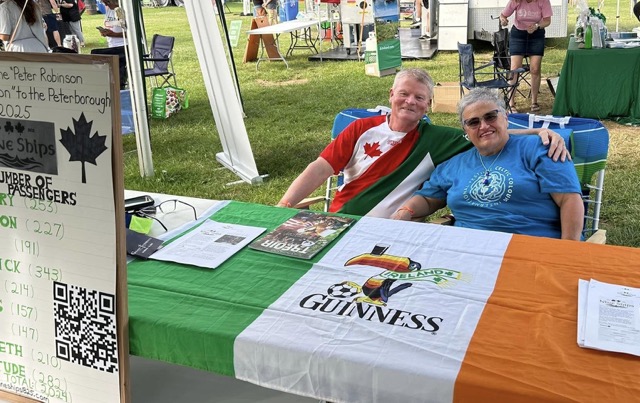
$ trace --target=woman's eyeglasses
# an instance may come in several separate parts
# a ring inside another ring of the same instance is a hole
[[[140,216],[152,219],[156,221],[162,226],[165,231],[167,231],[166,227],[159,219],[154,216],[159,211],[164,214],[175,212],[178,208],[179,204],[187,206],[191,208],[193,212],[195,221],[197,218],[197,213],[195,207],[185,202],[175,199],[171,199],[162,202],[156,205],[143,208],[137,211],[136,214]]]
[[[488,124],[490,124],[496,121],[499,114],[499,110],[494,110],[485,114],[481,117],[474,117],[463,121],[464,125],[471,129],[477,129],[480,125],[482,120]]]

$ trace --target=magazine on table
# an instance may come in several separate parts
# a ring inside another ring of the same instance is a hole
[[[208,220],[190,232],[182,236],[152,255],[151,259],[176,262],[214,269],[240,250],[266,230],[265,228],[223,223]]]
[[[619,285],[604,283],[592,279],[588,281],[579,279],[578,308],[578,343],[580,347],[625,353],[640,356],[640,289]]]
[[[268,234],[250,244],[250,248],[267,252],[300,258],[309,259],[313,257],[336,238],[356,220],[351,218],[329,215],[317,212],[307,211],[300,211]]]

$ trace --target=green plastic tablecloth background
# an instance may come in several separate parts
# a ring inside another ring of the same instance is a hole
[[[572,36],[567,52],[556,91],[556,95],[552,114],[558,116],[577,116],[598,119],[609,119],[616,120],[621,123],[640,124],[640,47],[627,49],[578,49]]]

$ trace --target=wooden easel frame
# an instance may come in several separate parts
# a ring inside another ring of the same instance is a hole
[[[281,55],[278,49],[276,41],[273,34],[264,34],[260,35],[249,35],[243,59],[243,63],[258,61],[258,52],[261,45],[263,53],[266,51],[269,59],[281,59]],[[266,16],[260,16],[252,19],[250,28],[249,30],[260,28],[270,25]]]

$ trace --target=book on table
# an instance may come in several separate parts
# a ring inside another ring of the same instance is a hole
[[[257,250],[299,258],[310,259],[335,239],[356,220],[351,218],[329,215],[323,213],[308,211],[301,211],[263,237],[252,242],[249,247]]]

